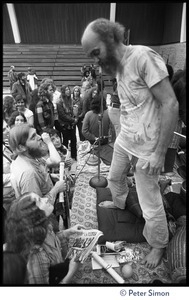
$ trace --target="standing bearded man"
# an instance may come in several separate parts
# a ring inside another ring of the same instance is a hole
[[[150,48],[143,46],[134,46],[130,45],[126,46],[123,42],[125,29],[121,24],[100,18],[90,23],[86,28],[81,40],[83,48],[89,58],[93,58],[106,74],[116,77],[117,81],[118,94],[121,105],[121,114],[120,118],[121,130],[115,142],[113,157],[108,177],[108,185],[111,191],[113,200],[113,206],[107,201],[103,202],[105,207],[118,207],[125,210],[126,200],[129,190],[126,180],[127,173],[133,163],[137,193],[145,222],[143,234],[147,241],[151,247],[150,253],[141,262],[150,268],[155,268],[159,263],[169,240],[167,222],[158,181],[158,177],[164,165],[165,155],[169,144],[172,139],[178,116],[178,103],[173,90],[170,84],[167,70],[164,62],[160,55]]]

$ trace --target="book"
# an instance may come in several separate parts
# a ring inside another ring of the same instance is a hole
[[[78,237],[78,236],[75,238],[70,238],[70,247],[67,254],[66,258],[70,258],[75,257],[75,259],[74,260],[82,263],[85,261],[97,243],[99,238],[99,237],[103,235],[103,232],[96,229],[93,229],[89,230],[83,230],[83,234]]]

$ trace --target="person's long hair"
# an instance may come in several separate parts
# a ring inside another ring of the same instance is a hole
[[[16,117],[20,115],[20,117],[21,115],[24,121],[24,123],[27,123],[27,120],[25,116],[22,112],[16,111],[14,111],[11,115],[9,119],[8,124],[10,128],[15,125],[15,123]]]
[[[47,234],[48,224],[49,222],[46,216],[44,211],[38,208],[34,199],[35,194],[31,193],[26,193],[13,202],[7,215],[5,229],[6,235],[7,251],[11,251],[15,253],[19,253],[26,259],[28,258],[30,251],[34,245],[42,245],[45,239]]]
[[[74,91],[76,90],[74,89],[78,89],[79,93],[78,98],[80,98],[81,92],[81,88],[78,86],[74,86],[73,91],[73,100],[76,100]]]
[[[92,101],[93,97],[93,93],[96,89],[97,93],[99,93],[98,88],[97,86],[93,86],[95,87],[91,87],[89,91],[88,90],[88,94],[87,92],[83,97],[83,102],[87,100],[88,98],[90,102]]]
[[[70,96],[67,96],[65,91],[67,87],[68,88],[70,89],[69,85],[63,85],[60,89],[61,94],[60,98],[62,101],[63,106],[66,112],[69,113],[73,111],[73,101],[71,95],[71,89],[70,92]]]
[[[14,99],[13,97],[8,95],[7,97],[6,95],[3,99],[3,111],[6,115],[10,117],[10,115],[17,109],[14,106]]]
[[[29,135],[30,128],[34,127],[33,126],[27,123],[25,123],[18,126],[16,126],[12,127],[9,133],[9,144],[13,152],[17,154],[17,153],[19,150],[19,145],[25,146],[27,140]]]
[[[54,90],[53,84],[50,82],[46,80],[47,81],[45,81],[39,86],[38,93],[40,100],[45,101],[47,100],[45,99],[52,100],[50,94],[48,92],[48,87],[51,86],[52,86],[53,90]]]

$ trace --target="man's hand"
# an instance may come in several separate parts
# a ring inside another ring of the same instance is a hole
[[[76,262],[75,260],[76,256],[75,254],[70,261],[69,266],[69,272],[73,274],[77,271],[80,265],[80,262]]]
[[[54,173],[50,173],[50,176],[53,182],[54,183],[55,183],[60,180],[60,178],[59,174]]]
[[[57,193],[64,192],[66,189],[66,184],[65,180],[60,180],[56,182],[54,187],[57,189]]]
[[[143,165],[142,169],[147,169],[148,167],[148,174],[151,175],[160,175],[160,174],[164,169],[164,167],[165,155],[158,155],[155,153],[153,153],[149,158],[147,162]]]
[[[84,226],[79,224],[76,224],[76,225],[68,229],[64,230],[64,235],[67,239],[68,238],[72,235],[77,234],[77,235],[81,235],[83,234],[83,230],[86,230]]]
[[[51,144],[51,139],[49,134],[45,132],[44,131],[41,135],[42,140],[48,145],[50,142]]]
[[[75,259],[76,255],[75,254],[71,260],[70,260],[68,273],[67,274],[60,283],[61,284],[67,284],[71,282],[73,276],[77,271],[80,265],[80,262],[76,262]]]

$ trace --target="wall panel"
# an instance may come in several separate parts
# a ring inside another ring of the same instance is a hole
[[[126,29],[130,29],[130,43],[134,45],[140,44],[147,45],[160,44],[162,39],[163,32],[164,14],[164,4],[162,3],[157,4],[151,3],[117,3],[116,10],[116,21],[118,21],[124,25]]]
[[[182,11],[183,3],[171,3],[171,5],[168,3],[165,8],[165,12],[164,29],[163,33],[162,42],[161,44],[165,44],[174,43],[180,42],[181,20],[182,20]]]
[[[6,4],[4,4],[3,7],[3,43],[6,44],[13,44],[14,42],[14,38],[12,30],[9,16],[8,11]]]
[[[80,44],[81,37],[86,24],[95,19],[101,17],[109,18],[110,12],[110,3],[58,3],[54,4],[50,3],[44,4],[35,3],[31,4],[25,3],[16,4],[15,2],[15,9],[18,21],[19,29],[20,27],[21,42],[27,44]]]
[[[117,3],[116,8],[116,20],[123,24],[127,28],[125,29],[130,29],[130,44],[157,45],[179,42],[180,36],[181,23],[182,11],[182,7],[183,3]]]

